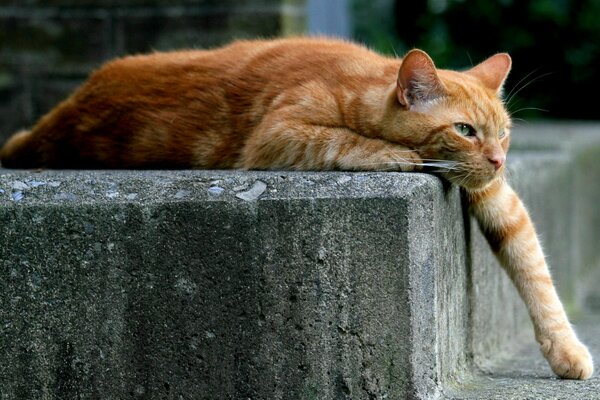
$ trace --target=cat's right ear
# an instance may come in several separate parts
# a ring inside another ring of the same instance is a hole
[[[434,64],[431,58],[425,52],[415,49],[408,52],[403,59],[399,72],[397,82],[397,96],[400,103],[410,109],[419,103],[431,101],[444,96],[446,92],[444,86],[439,78]]]

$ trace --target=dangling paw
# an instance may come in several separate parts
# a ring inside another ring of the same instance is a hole
[[[541,350],[555,374],[562,378],[569,379],[578,379],[582,380],[589,379],[593,373],[593,363],[592,358],[587,348],[575,337],[559,338],[545,339],[541,341]]]

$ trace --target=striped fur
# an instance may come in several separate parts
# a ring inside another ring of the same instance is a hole
[[[563,378],[580,379],[589,379],[593,372],[592,358],[586,347],[577,339],[555,290],[550,273],[533,225],[525,208],[515,192],[503,179],[499,179],[483,190],[468,192],[472,212],[476,217],[483,233],[526,304],[529,314],[534,326],[536,339],[541,346],[541,350],[555,373]]]
[[[430,170],[465,188],[471,199],[472,208],[490,244],[523,297],[535,326],[536,336],[553,370],[561,377],[583,379],[592,376],[591,356],[574,335],[555,291],[533,227],[523,205],[503,179],[505,155],[510,143],[510,119],[499,96],[511,65],[508,54],[498,54],[465,72],[436,69],[428,55],[418,49],[410,52],[402,59],[384,57],[352,43],[326,39],[295,38],[266,41],[240,41],[223,48],[207,51],[185,51],[134,56],[110,62],[97,71],[76,92],[40,120],[31,130],[17,133],[0,149],[0,160],[6,168],[214,168],[328,170]]]

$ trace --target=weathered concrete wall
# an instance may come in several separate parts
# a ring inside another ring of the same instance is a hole
[[[0,388],[3,398],[189,398],[249,398],[391,398],[434,390],[439,381],[436,290],[452,298],[465,292],[452,288],[464,281],[464,240],[458,191],[427,175],[326,173],[322,174],[195,172],[47,172],[36,174],[4,170],[1,176],[0,228],[2,277],[0,281],[0,355]],[[456,305],[458,315],[445,314],[446,335],[464,336],[464,332],[451,332],[463,314],[462,305]],[[445,360],[449,366],[464,349],[464,337],[457,342],[445,339],[443,344],[452,343]],[[239,199],[254,184],[260,193],[261,182],[267,185],[257,201]],[[444,265],[449,277],[438,276],[438,265]]]
[[[483,369],[512,339],[532,333],[522,302],[495,260],[474,222],[465,215],[458,190],[429,175],[388,173],[317,173],[206,171],[0,171],[0,399],[84,398],[319,398],[427,398],[439,394],[444,385],[459,385],[474,364]],[[511,181],[527,204],[540,233],[559,292],[572,314],[595,304],[593,288],[598,275],[597,224],[599,132],[596,128],[539,126],[514,132],[515,150],[511,158]]]

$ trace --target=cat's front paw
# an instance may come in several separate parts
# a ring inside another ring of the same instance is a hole
[[[593,363],[592,358],[587,348],[574,337],[569,338],[561,338],[545,339],[541,341],[541,350],[555,374],[562,378],[571,379],[579,379],[584,380],[590,378],[593,373]]]
[[[402,171],[406,172],[411,171],[419,171],[423,169],[422,160],[420,156],[416,152],[400,146],[388,145],[369,156],[364,165],[369,166],[365,169],[369,169],[383,171]]]

